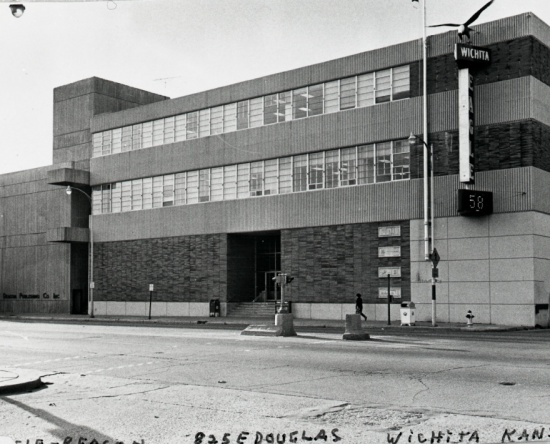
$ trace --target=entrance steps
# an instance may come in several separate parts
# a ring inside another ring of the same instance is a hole
[[[227,317],[253,317],[261,318],[274,317],[276,313],[275,312],[275,302],[241,302],[239,303],[229,303]]]

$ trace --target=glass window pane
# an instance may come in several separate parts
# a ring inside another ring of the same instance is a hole
[[[309,93],[308,102],[309,116],[313,116],[323,114],[323,83],[318,85],[310,86],[308,89],[308,95]]]
[[[224,166],[224,181],[223,185],[224,191],[224,195],[223,199],[226,200],[236,199],[236,193],[237,169],[236,165]]]
[[[206,202],[210,200],[210,169],[199,170],[199,202]]]
[[[250,196],[249,188],[250,168],[250,164],[241,164],[237,166],[237,198],[245,198]]]
[[[351,148],[341,149],[340,170],[340,186],[347,186],[356,184],[356,148],[355,147]]]
[[[263,125],[263,97],[261,97],[250,100],[250,119],[249,123],[251,128],[254,127],[258,127]]]
[[[102,191],[101,186],[96,186],[92,187],[92,213],[95,214],[101,214],[102,204]]]
[[[122,142],[121,151],[124,152],[131,151],[132,149],[132,126],[122,127]]]
[[[288,121],[292,120],[292,96],[290,91],[286,91],[288,92],[283,92],[278,94],[278,110],[277,112],[278,122]]]
[[[132,126],[132,150],[137,150],[142,148],[142,124],[137,124]]]
[[[314,153],[309,154],[308,175],[308,189],[318,189],[323,188],[324,180],[324,152]]]
[[[409,65],[404,66],[393,68],[392,73],[392,99],[397,100],[410,97],[410,69]]]
[[[113,183],[115,184],[111,184],[111,210],[113,213],[117,213],[121,211],[121,183]]]
[[[142,179],[135,179],[137,180],[132,180],[132,210],[141,210],[142,208]]]
[[[376,182],[385,182],[391,180],[391,169],[392,165],[391,160],[391,142],[385,142],[376,144]]]
[[[307,117],[308,113],[307,102],[308,96],[307,89],[306,87],[300,88],[293,91],[292,94],[293,119],[298,119],[302,118]]]
[[[307,190],[307,155],[300,155],[298,156],[293,156],[293,192],[303,191]]]
[[[198,196],[199,176],[198,171],[192,171],[187,173],[187,204],[198,203]]]
[[[163,202],[162,206],[165,207],[174,205],[174,174],[170,174],[163,177]]]
[[[103,185],[102,186],[102,199],[101,208],[102,206],[101,212],[102,214],[106,214],[111,212],[111,185],[109,184],[105,184]]]
[[[220,134],[223,133],[223,106],[219,106],[212,109],[211,110],[210,125],[211,125],[210,131],[212,135]]]
[[[325,188],[334,188],[339,186],[339,177],[340,173],[339,168],[339,150],[332,150],[326,152],[325,157]]]
[[[199,137],[203,137],[211,135],[210,134],[210,109],[204,109],[206,110],[201,110],[199,113]]]
[[[126,212],[131,210],[132,204],[132,185],[131,181],[125,181],[121,183],[122,190],[121,191],[121,208],[122,212]]]
[[[182,114],[184,115],[179,115],[175,117],[175,141],[182,141],[186,140],[186,120],[187,122],[186,114]]]
[[[103,131],[102,150],[102,156],[103,156],[111,154],[112,131],[108,130],[110,131]]]
[[[409,155],[410,147],[407,139],[403,140],[393,141],[393,180],[401,180],[410,178],[410,153]]]
[[[279,159],[279,194],[284,194],[292,192],[292,159],[290,156],[285,158]]]
[[[172,143],[175,141],[175,133],[174,135],[175,127],[175,118],[173,117],[169,117],[164,119],[164,142],[165,144]]]
[[[277,94],[273,94],[271,95],[265,96],[264,101],[264,124],[267,125],[272,124],[277,122]]]
[[[374,148],[374,144],[359,146],[358,149],[358,180],[359,184],[367,184],[374,183],[375,179]]]
[[[218,201],[223,200],[223,167],[219,167],[211,169],[211,201]]]
[[[142,190],[142,194],[143,198],[142,201],[143,209],[149,209],[153,208],[153,179],[151,178],[144,178],[143,181]]]
[[[186,139],[188,140],[197,138],[199,133],[198,122],[199,117],[198,116],[198,112],[192,112],[187,114],[186,119],[187,119],[186,124]]]
[[[98,157],[102,155],[102,138],[103,134],[101,132],[99,133],[94,133],[93,136],[93,149],[92,156],[94,157]]]
[[[175,205],[182,205],[186,204],[186,173],[182,172],[175,175]]]
[[[163,195],[163,176],[158,176],[153,178],[153,208],[158,208],[162,207]]]
[[[164,119],[159,119],[154,121],[153,122],[153,146],[159,146],[163,144],[164,142]]]
[[[147,148],[152,147],[153,122],[145,122],[142,126],[142,148]]]
[[[278,159],[272,159],[264,162],[264,195],[270,195],[277,194],[278,186]]]
[[[249,104],[247,99],[246,101],[238,102],[237,105],[237,130],[248,128],[249,122]]]
[[[120,153],[122,148],[122,128],[112,129],[112,154]]]
[[[338,80],[334,81],[325,83],[324,111],[325,114],[330,113],[336,112],[340,109],[339,106],[339,81]]]
[[[351,78],[342,79],[340,82],[340,109],[343,110],[348,109],[355,108],[356,104],[355,102],[356,98],[356,77],[349,77]]]
[[[374,73],[369,73],[358,76],[358,107],[361,107],[374,105]]]
[[[234,102],[233,104],[229,104],[224,106],[224,133],[235,131],[237,128],[236,120],[237,106]]]
[[[375,99],[376,103],[381,103],[390,101],[391,86],[390,83],[390,77],[391,69],[375,72],[375,85],[376,83],[375,92]]]
[[[263,193],[263,162],[255,162],[250,164],[250,196],[261,196]]]

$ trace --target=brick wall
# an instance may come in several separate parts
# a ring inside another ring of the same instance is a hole
[[[285,230],[281,231],[282,257],[282,270],[296,278],[288,287],[286,293],[292,301],[297,302],[354,303],[356,293],[362,293],[364,302],[369,303],[381,302],[378,298],[378,288],[387,286],[387,278],[378,278],[378,267],[401,266],[401,278],[392,278],[391,286],[401,287],[402,300],[410,301],[410,228],[409,221],[389,222],[330,226]],[[401,246],[401,257],[393,258],[378,258],[378,248],[384,246]],[[378,227],[399,225],[401,229],[401,237],[378,237]]]
[[[98,301],[149,301],[149,284],[155,284],[155,300],[166,302],[205,302],[212,298],[226,299],[226,281],[227,253],[226,234],[177,237],[94,244],[94,278],[95,284],[94,299]]]
[[[531,166],[550,172],[550,127],[532,119],[501,124],[481,126],[476,127],[474,135],[476,171],[486,171]],[[459,174],[459,145],[458,130],[443,132],[431,133],[429,137],[429,143],[433,144],[434,152],[435,174],[440,175]],[[422,159],[423,151],[419,143],[416,149],[411,150],[411,178],[422,178]]]
[[[550,49],[532,36],[528,36],[508,41],[486,46],[491,51],[492,63],[486,67],[475,71],[476,85],[480,85],[523,77],[531,75],[550,86],[550,71],[548,67],[550,63]],[[453,53],[440,56],[428,58],[427,66],[428,74],[427,85],[429,94],[433,94],[458,89],[458,70]],[[411,63],[411,97],[422,96],[422,61]]]

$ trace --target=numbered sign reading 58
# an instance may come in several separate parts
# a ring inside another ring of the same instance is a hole
[[[458,214],[464,216],[478,216],[491,214],[493,211],[493,192],[462,189],[458,189]]]

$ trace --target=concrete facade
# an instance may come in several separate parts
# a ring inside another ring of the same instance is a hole
[[[431,319],[431,264],[425,261],[423,231],[423,148],[420,142],[406,151],[405,175],[393,176],[398,156],[372,161],[379,172],[390,164],[392,179],[346,182],[341,178],[357,165],[343,162],[345,153],[353,152],[358,165],[360,149],[369,146],[403,147],[410,133],[422,133],[422,82],[421,41],[414,41],[179,98],[171,99],[94,77],[57,88],[54,93],[53,167],[0,176],[2,213],[1,312],[78,312],[86,307],[90,204],[93,208],[94,313],[142,317],[149,313],[149,284],[155,284],[151,308],[153,316],[207,316],[211,298],[219,298],[223,316],[238,302],[270,300],[274,273],[284,272],[295,278],[284,290],[297,318],[343,319],[352,312],[355,293],[362,293],[368,318],[379,320],[387,319],[387,273],[394,298],[390,308],[392,320],[399,319],[400,302],[415,301],[417,322]],[[464,322],[466,311],[473,310],[476,322],[516,325],[547,325],[550,288],[550,200],[544,191],[550,186],[550,28],[530,13],[478,26],[472,43],[490,49],[493,63],[475,71],[475,190],[493,191],[493,214],[481,217],[458,216],[459,159],[457,67],[452,54],[457,34],[451,32],[430,37],[428,65],[429,143],[434,149],[434,244],[441,257],[437,294],[437,321]],[[339,87],[338,110],[321,112],[304,118],[296,116],[313,108],[295,106],[291,114],[279,120],[237,130],[213,129],[216,113],[236,116],[241,103],[246,103],[247,120],[259,117],[248,111],[260,102],[266,120],[268,103],[278,104],[288,91],[298,101],[320,87],[326,103],[330,88]],[[407,72],[407,89],[367,106],[359,106],[359,85],[353,107],[343,106],[344,87],[351,77],[357,86],[369,75],[382,77],[391,71],[391,77]],[[262,185],[267,179],[267,166],[276,164],[278,183],[285,160],[306,161],[305,188],[299,188],[298,172],[292,169],[291,191],[253,189],[252,165],[261,165]],[[185,181],[198,180],[188,187],[200,194],[200,181],[207,181],[208,195],[197,201],[164,200],[183,176]],[[226,170],[236,172],[248,167],[245,195],[225,198]],[[329,156],[337,156],[336,186],[328,185]],[[79,192],[66,197],[63,188],[70,184],[93,196],[90,202]],[[186,137],[176,141],[176,120],[185,118]],[[214,196],[214,174],[223,170],[220,195]],[[18,295],[57,294],[56,302],[40,297],[31,301]],[[200,125],[189,131],[194,118],[208,123],[204,136]],[[326,163],[310,169],[316,155]],[[123,202],[122,189],[131,191]]]

